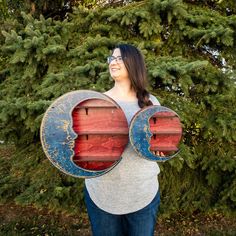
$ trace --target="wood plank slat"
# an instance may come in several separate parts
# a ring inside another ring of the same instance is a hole
[[[115,106],[111,104],[110,106],[109,104],[104,106],[102,105],[96,106],[98,105],[87,104],[89,105],[81,105],[83,106],[79,105],[75,107],[76,110],[88,108],[105,108],[103,107],[107,108],[118,109],[120,109]]]
[[[177,135],[181,134],[181,131],[179,130],[154,130],[153,128],[149,130],[153,133],[151,134],[160,135]],[[157,127],[156,129],[158,129]]]
[[[112,155],[108,156],[102,156],[104,155],[96,156],[87,156],[75,155],[73,159],[73,161],[78,162],[90,161],[105,162],[109,161],[112,162],[116,161],[120,159],[120,156],[115,155],[111,156]]]
[[[127,121],[126,120],[122,111],[118,109],[96,108],[90,108],[86,111],[85,109],[77,110],[73,111],[73,128],[75,132],[79,134],[80,132],[83,133],[89,132],[96,133],[128,133]]]
[[[90,170],[99,170],[103,168],[109,168],[120,159],[124,149],[128,142],[128,135],[89,135],[82,135],[77,137],[75,141],[75,145],[74,149],[75,153],[73,160],[75,164],[83,168],[86,168]]]
[[[152,146],[158,145],[161,146],[175,146],[180,142],[181,138],[181,133],[177,134],[179,135],[165,135],[167,134],[159,135],[155,135],[155,134],[151,137],[150,144]]]
[[[74,131],[77,131],[78,133],[76,134],[81,135],[128,135],[128,133],[127,129],[116,131],[109,131],[105,130],[103,131],[104,130],[99,131],[101,130],[97,131],[98,130],[92,131],[80,131],[78,132],[77,129],[77,127],[75,127],[76,130]]]
[[[162,116],[162,118],[151,118],[149,121],[150,129],[152,133],[157,134],[165,134],[163,133],[172,134],[177,134],[182,133],[182,129],[180,121],[178,117],[164,118],[164,120]]]
[[[172,112],[159,112],[155,113],[152,117],[153,118],[170,118],[177,117],[177,115]]]
[[[101,108],[107,107],[110,108],[115,108],[119,109],[116,105],[108,101],[100,99],[89,99],[87,100],[86,100],[78,104],[74,109],[89,108],[96,108],[94,107]]]
[[[164,152],[167,151],[165,152],[174,151],[178,151],[178,148],[175,146],[151,146],[150,149],[152,151],[160,151]]]
[[[77,161],[73,162],[80,167],[87,170],[94,171],[105,170],[111,167],[116,163],[118,162],[100,162],[94,161],[96,162],[91,161],[83,162],[75,162]]]
[[[106,155],[114,155],[114,153],[120,153],[126,146],[128,142],[128,136],[110,136],[90,135],[86,135],[82,136],[79,136],[75,141],[75,145],[74,149],[76,156],[79,152],[82,156],[82,153],[95,153],[95,155]],[[87,155],[89,154],[84,154]]]

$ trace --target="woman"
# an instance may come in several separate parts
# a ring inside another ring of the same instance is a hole
[[[99,177],[85,180],[85,200],[93,234],[95,236],[121,236],[125,235],[136,236],[150,236],[154,234],[157,212],[160,202],[159,186],[157,176],[160,171],[157,163],[139,157],[129,142],[123,154],[120,163],[108,173]],[[143,58],[138,49],[131,45],[123,44],[117,46],[113,51],[112,56],[108,57],[109,71],[111,76],[114,80],[114,87],[105,93],[117,102],[123,110],[129,123],[136,112],[145,106],[154,105],[160,105],[156,98],[148,93],[146,89],[147,78],[146,75],[146,69]]]

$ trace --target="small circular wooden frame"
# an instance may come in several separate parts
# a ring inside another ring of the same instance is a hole
[[[133,147],[140,156],[148,160],[161,162],[166,161],[171,159],[179,153],[179,149],[178,146],[181,140],[182,134],[182,128],[181,123],[179,117],[175,112],[168,108],[161,106],[156,105],[154,106],[149,106],[143,109],[136,113],[131,122],[129,130],[129,138],[131,143]]]

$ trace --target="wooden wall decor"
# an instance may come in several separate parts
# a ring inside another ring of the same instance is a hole
[[[80,90],[67,93],[55,100],[47,110],[43,118],[41,126],[41,142],[45,153],[48,158],[58,169],[67,174],[76,177],[82,177],[86,178],[99,176],[106,173],[119,163],[122,154],[128,142],[128,124],[124,113],[117,103],[107,96],[98,92],[87,90]]]
[[[124,150],[128,142],[128,126],[126,118],[123,112],[118,105],[113,102],[99,99],[89,99],[76,106],[72,113],[73,121],[73,130],[77,133],[78,137],[75,142],[75,149],[74,147],[75,154],[73,159],[76,164],[84,169],[97,171],[106,169],[112,166],[119,161]]]
[[[182,134],[182,126],[180,120],[178,116],[175,112],[168,108],[161,106],[156,105],[154,106],[149,106],[137,112],[133,118],[130,125],[129,132],[129,138],[131,143],[133,147],[140,156],[149,160],[154,161],[166,161],[172,158],[178,154],[179,150],[178,146],[181,140]],[[161,155],[163,152],[164,156]]]

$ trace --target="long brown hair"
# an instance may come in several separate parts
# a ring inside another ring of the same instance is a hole
[[[152,105],[152,103],[149,99],[149,94],[147,90],[146,91],[147,83],[147,72],[144,60],[142,55],[140,51],[135,47],[131,45],[125,44],[120,44],[115,47],[120,49],[122,58],[123,58],[124,64],[128,72],[131,83],[132,88],[135,90],[137,98],[138,98],[138,104],[140,108],[142,108],[146,106]]]

